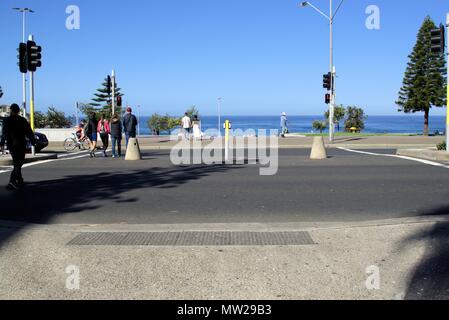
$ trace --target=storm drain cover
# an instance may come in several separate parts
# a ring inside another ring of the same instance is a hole
[[[126,233],[104,232],[91,232],[87,233],[81,233],[68,243],[69,246],[273,246],[288,245],[292,246],[307,245],[314,245],[315,243],[308,232],[152,232]]]

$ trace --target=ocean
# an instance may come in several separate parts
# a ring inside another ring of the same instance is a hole
[[[424,116],[403,115],[397,116],[369,116],[365,123],[366,127],[363,133],[376,134],[422,134],[424,125]],[[269,130],[271,129],[280,130],[280,116],[222,116],[222,122],[229,119],[232,123],[232,129],[240,129],[244,131],[251,129],[256,130],[260,129]],[[324,120],[322,116],[288,116],[289,124],[289,129],[291,133],[316,133],[312,128],[312,123],[317,120],[322,121]],[[430,132],[434,133],[437,131],[441,133],[445,131],[446,116],[430,116]],[[202,130],[217,129],[218,125],[218,117],[214,116],[205,116],[201,118]],[[140,135],[150,135],[151,133],[147,123],[150,117],[141,117],[140,122]],[[342,122],[341,126],[342,130],[344,126]],[[160,134],[168,134],[166,131]]]

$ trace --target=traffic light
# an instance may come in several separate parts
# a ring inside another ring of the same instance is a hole
[[[327,89],[328,91],[331,90],[332,86],[332,73],[330,72],[327,74],[323,75],[323,88]]]
[[[117,105],[118,107],[122,107],[122,97],[121,96],[117,96]]]
[[[19,61],[18,60],[18,65],[21,73],[27,73],[28,70],[27,65],[27,44],[23,43],[19,43],[19,48],[17,49],[19,53],[17,57]]]
[[[37,44],[33,41],[28,41],[27,44],[26,52],[27,60],[27,67],[28,71],[33,72],[35,72],[38,68],[42,66],[42,62],[41,61],[42,57],[41,52],[42,52],[42,48],[41,47],[36,45]]]
[[[431,31],[431,52],[434,53],[444,53],[445,49],[445,29],[443,25],[442,26],[441,24],[439,29],[435,29]]]
[[[330,104],[331,100],[331,95],[330,94],[326,94],[325,97],[325,102],[326,104]]]
[[[108,74],[107,79],[107,92],[108,96],[110,96],[112,91],[112,83],[111,78]]]

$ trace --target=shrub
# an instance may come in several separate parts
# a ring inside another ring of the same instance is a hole
[[[440,151],[444,151],[447,150],[446,142],[442,142],[441,144],[437,145],[437,149]]]

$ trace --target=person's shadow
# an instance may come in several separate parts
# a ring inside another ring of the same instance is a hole
[[[78,213],[90,210],[94,210],[104,205],[104,201],[121,204],[138,202],[140,199],[125,197],[124,193],[137,189],[154,188],[171,189],[195,180],[201,179],[209,175],[239,168],[238,166],[228,166],[218,165],[204,166],[184,166],[115,172],[101,172],[94,174],[72,175],[53,180],[47,180],[31,183],[23,190],[11,192],[5,189],[0,189],[0,220],[11,222],[12,221],[22,223],[25,227],[27,223],[44,224],[49,223],[53,217],[71,213]],[[9,232],[0,233],[0,244],[16,232],[12,228]]]

